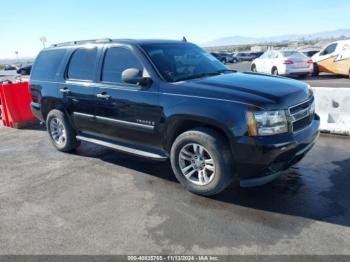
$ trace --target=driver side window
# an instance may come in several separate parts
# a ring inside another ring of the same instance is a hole
[[[323,55],[327,55],[331,54],[336,50],[337,44],[332,44],[328,46],[323,50],[324,51],[320,54]]]
[[[122,47],[112,47],[107,50],[105,54],[103,67],[102,72],[102,81],[110,83],[122,83],[121,76],[123,71],[129,68],[136,68],[142,71],[143,67],[138,59],[129,49]]]

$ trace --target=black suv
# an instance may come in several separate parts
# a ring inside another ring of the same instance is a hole
[[[45,122],[53,145],[59,150],[65,152],[73,150],[79,145],[79,141],[87,141],[131,154],[157,160],[165,160],[170,159],[173,170],[178,180],[189,190],[198,194],[211,195],[221,192],[233,181],[239,181],[242,186],[254,186],[266,183],[277,177],[284,170],[301,160],[314,144],[319,132],[319,118],[314,112],[314,100],[313,93],[305,83],[285,78],[249,73],[238,73],[229,69],[208,53],[194,44],[179,41],[147,40],[114,40],[106,39],[58,44],[41,51],[34,64],[31,76],[32,110],[38,119]]]

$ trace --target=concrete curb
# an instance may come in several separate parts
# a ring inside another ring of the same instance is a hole
[[[319,87],[312,87],[313,92],[314,90],[316,111],[320,115],[321,121],[321,127],[320,125],[321,132],[329,133],[333,134],[346,135],[350,136],[350,88],[341,88]]]

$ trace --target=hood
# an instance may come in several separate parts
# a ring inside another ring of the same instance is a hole
[[[184,87],[178,89],[181,93],[185,93],[196,96],[216,98],[221,99],[241,102],[259,107],[265,109],[284,109],[302,102],[308,99],[311,94],[309,90],[308,85],[300,81],[295,80],[282,77],[278,77],[253,73],[230,73],[207,78],[199,79],[178,83],[179,87]]]

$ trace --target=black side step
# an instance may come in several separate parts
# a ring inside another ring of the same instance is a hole
[[[155,160],[164,161],[168,159],[168,156],[163,152],[161,150],[151,149],[143,147],[136,147],[138,146],[128,144],[113,140],[105,139],[85,134],[81,134],[77,136],[76,137],[77,140],[84,141],[103,146],[110,148],[114,150],[121,151],[126,153],[143,157]]]

